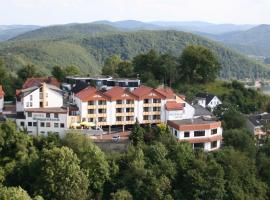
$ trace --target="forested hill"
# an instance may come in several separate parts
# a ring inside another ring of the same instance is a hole
[[[55,65],[59,65],[63,66],[70,65],[77,65],[84,73],[100,73],[101,67],[105,59],[114,54],[118,54],[124,59],[131,59],[138,54],[148,52],[151,48],[161,53],[165,53],[169,52],[175,55],[180,55],[185,46],[192,44],[198,44],[208,47],[216,53],[222,66],[221,76],[225,78],[241,78],[266,74],[268,70],[265,69],[263,65],[257,63],[217,43],[193,34],[177,31],[147,31],[125,32],[111,26],[96,24],[71,24],[65,25],[48,27],[29,32],[15,38],[13,40],[1,43],[0,48],[0,55],[4,60],[7,66],[11,71],[15,71],[25,64],[33,64],[39,66],[41,72],[49,73],[51,68]]]
[[[248,55],[265,56],[270,57],[270,25],[260,25],[245,31],[239,31],[218,35],[209,35],[208,34],[209,38],[215,39],[222,42],[228,46],[233,48],[238,51]]]

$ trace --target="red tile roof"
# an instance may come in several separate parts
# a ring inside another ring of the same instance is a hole
[[[104,93],[106,96],[110,97],[111,100],[124,99],[132,99],[137,98],[134,94],[128,91],[121,87],[115,86],[117,87],[114,87],[110,89]]]
[[[3,90],[3,88],[1,84],[0,87],[0,98],[3,98],[5,94]]]
[[[168,101],[165,105],[166,110],[170,111],[175,110],[183,110],[184,106],[184,104],[182,103],[178,103],[174,101]]]
[[[159,92],[158,92],[154,89],[153,88],[142,85],[131,92],[133,93],[133,94],[141,99],[146,98],[154,98],[149,96],[148,96],[151,92],[156,93],[156,95],[160,98],[166,98],[166,96],[165,96]]]
[[[82,101],[86,102],[86,101],[102,99],[108,99],[108,97],[101,92],[96,89],[97,88],[92,87],[88,87],[84,89],[79,92],[80,93],[75,94],[75,96],[79,98]]]
[[[41,77],[37,78],[31,77],[33,78],[28,78],[25,82],[22,87],[24,89],[35,86],[39,86],[43,83],[45,82],[45,83],[53,85],[57,87],[60,87],[60,84],[57,79],[56,79],[52,77]]]
[[[171,99],[175,98],[175,94],[173,90],[171,88],[167,87],[162,87],[155,89],[155,90],[160,93],[164,96],[166,96],[166,98],[170,98]]]

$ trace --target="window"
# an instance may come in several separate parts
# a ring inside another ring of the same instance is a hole
[[[50,122],[46,122],[46,127],[51,127],[51,126]]]
[[[212,143],[211,141],[211,148],[217,148],[217,141],[213,141]]]
[[[94,109],[88,109],[88,114],[94,114]]]
[[[32,113],[30,112],[28,112],[28,117],[32,117]]]
[[[122,117],[118,117],[120,116],[116,117],[116,121],[122,121]]]
[[[127,113],[134,112],[134,108],[126,108],[126,111]]]
[[[120,108],[116,108],[116,113],[122,113],[122,109]]]
[[[32,101],[31,103],[30,101],[30,107],[34,106],[33,105]]]
[[[134,100],[126,100],[126,104],[134,104]]]
[[[94,118],[88,118],[88,122],[94,122]]]
[[[98,103],[98,105],[106,105],[106,101],[104,100],[99,100]]]
[[[213,135],[217,134],[217,129],[212,129],[211,131],[211,135]]]
[[[27,102],[26,107],[29,107],[29,102]]]
[[[99,114],[106,113],[106,109],[98,109],[98,112]]]
[[[178,133],[177,135],[177,130],[175,130],[174,133],[177,138]]]
[[[33,99],[33,96],[31,94],[30,96],[30,101],[34,100]]]
[[[122,104],[122,100],[118,100],[117,99],[116,104],[120,105],[118,104]]]
[[[153,103],[161,103],[161,99],[153,99]]]
[[[100,122],[106,122],[106,118],[102,117],[99,117],[98,120]]]
[[[194,137],[200,137],[205,136],[205,131],[194,131]]]
[[[33,126],[36,127],[37,126],[37,122],[33,122]]]
[[[132,116],[127,116],[126,119],[126,121],[133,121],[134,119],[134,117]]]
[[[28,122],[28,126],[32,126],[32,122]]]
[[[156,112],[162,111],[161,110],[161,108],[159,107],[153,107],[153,111]]]
[[[94,105],[94,101],[88,101],[88,105]]]
[[[144,107],[143,110],[145,112],[149,112],[149,107]]]
[[[149,116],[148,115],[144,115],[143,118],[143,120],[149,120]]]
[[[160,115],[153,115],[153,120],[160,120]]]
[[[40,127],[45,127],[45,123],[44,122],[40,122]]]
[[[60,126],[61,128],[65,128],[65,124],[63,123],[61,123]]]
[[[85,122],[86,120],[86,118],[82,118],[82,121]]]
[[[54,113],[54,118],[59,118],[59,114],[58,113]]]
[[[39,91],[42,92],[43,92],[43,87],[40,87]]]
[[[184,137],[186,138],[190,137],[190,132],[184,132]]]
[[[24,127],[25,125],[25,123],[24,122],[20,122],[20,126]]]
[[[144,103],[147,104],[151,101],[148,99],[144,99]]]
[[[50,113],[46,113],[46,118],[50,118]]]
[[[43,102],[40,102],[40,107],[43,107]]]
[[[194,149],[203,149],[204,147],[204,143],[194,143]]]
[[[58,128],[59,127],[59,123],[54,123],[54,128]]]

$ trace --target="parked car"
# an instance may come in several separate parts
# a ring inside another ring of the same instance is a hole
[[[112,140],[116,142],[120,141],[120,135],[115,135],[117,136],[113,136],[112,139]]]

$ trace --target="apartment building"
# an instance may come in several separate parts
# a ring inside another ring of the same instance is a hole
[[[194,108],[185,102],[183,98],[177,95],[169,88],[159,88],[155,89],[142,85],[132,91],[117,86],[110,89],[102,91],[92,87],[88,87],[78,93],[74,97],[74,101],[78,107],[81,120],[95,123],[98,126],[120,126],[131,125],[135,123],[136,119],[142,124],[153,124],[165,122],[169,119],[182,119],[191,117],[194,113]]]
[[[2,85],[0,85],[0,115],[3,111],[4,105],[4,97],[5,93],[4,93]]]
[[[17,115],[16,122],[17,126],[21,129],[26,129],[29,134],[43,134],[45,135],[49,132],[56,132],[63,135],[65,131],[68,127],[68,109],[63,107],[63,93],[59,86],[60,85],[56,79],[52,78],[31,78],[26,80],[24,84],[22,89],[16,91],[16,107]]]

